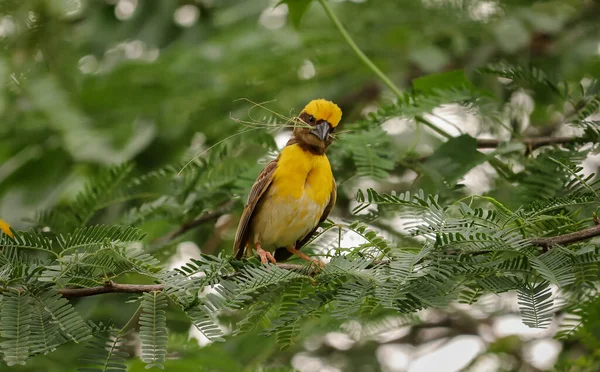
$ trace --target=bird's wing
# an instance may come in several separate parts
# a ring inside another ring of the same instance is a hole
[[[335,180],[333,180],[333,187],[328,204],[326,206],[321,216],[317,225],[304,237],[300,240],[296,242],[295,249],[301,249],[312,237],[321,224],[323,222],[327,219],[336,202],[337,195],[336,186]],[[287,259],[293,255],[284,247],[277,249],[274,256],[277,261],[283,261]]]
[[[250,231],[250,224],[255,208],[259,201],[271,184],[278,160],[277,158],[267,164],[265,168],[261,171],[251,189],[246,206],[244,208],[238,227],[235,238],[233,250],[234,255],[237,259],[241,259],[244,254],[244,250],[248,242]]]

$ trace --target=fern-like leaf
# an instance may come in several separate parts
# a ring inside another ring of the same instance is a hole
[[[129,355],[125,350],[125,341],[123,335],[113,329],[109,329],[102,332],[95,332],[95,336],[86,344],[87,353],[82,356],[80,360],[85,366],[78,368],[78,372],[125,372],[127,369],[126,363]]]
[[[99,210],[105,207],[112,201],[121,197],[119,190],[133,169],[133,165],[128,163],[110,168],[100,173],[89,181],[81,192],[78,193],[73,201],[59,206],[53,209],[42,211],[36,218],[38,226],[47,226],[56,231],[68,231],[73,228],[85,226],[95,214]]]
[[[537,284],[531,283],[524,283],[517,292],[518,302],[523,322],[523,323],[532,328],[545,328],[550,324],[553,310],[553,305],[552,292],[548,282],[542,282]]]
[[[166,298],[162,292],[152,292],[143,294],[141,305],[142,311],[139,318],[140,330],[140,338],[142,342],[142,352],[141,359],[147,364],[146,368],[156,367],[162,369],[164,368],[161,363],[165,361],[167,350],[167,339],[166,316],[165,308],[167,307],[167,302]]]
[[[32,230],[28,232],[24,231],[17,232],[13,238],[12,238],[5,234],[0,234],[0,246],[6,248],[13,248],[19,250],[28,249],[41,250],[39,251],[51,252],[53,248],[53,240],[40,233],[39,233]]]
[[[379,127],[372,127],[371,129],[357,133],[350,133],[344,136],[345,147],[350,152],[356,168],[356,175],[364,177],[371,177],[377,179],[382,179],[386,178],[395,165],[394,160],[389,157],[392,152],[390,146],[391,145],[389,136]]]
[[[32,306],[32,312],[31,333],[30,337],[31,343],[31,354],[46,354],[53,351],[58,347],[68,341],[61,333],[58,324],[52,321],[52,319],[50,315],[41,304],[37,303]]]
[[[81,317],[67,300],[58,294],[51,286],[44,285],[38,287],[32,288],[31,297],[36,300],[37,304],[43,307],[54,323],[58,326],[64,337],[74,342],[78,343],[87,340],[91,335],[91,329],[86,325]]]
[[[3,340],[0,345],[4,355],[3,358],[9,367],[18,364],[24,365],[30,353],[31,315],[32,317],[30,298],[27,292],[22,290],[4,292],[2,300],[0,313],[1,317],[0,322],[0,336]]]

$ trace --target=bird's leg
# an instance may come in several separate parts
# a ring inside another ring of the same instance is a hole
[[[312,258],[304,253],[295,248],[295,246],[290,246],[285,248],[291,253],[294,254],[303,259],[310,262],[315,264],[320,267],[321,267],[325,266],[323,262],[317,259]]]
[[[272,254],[270,252],[263,250],[259,242],[255,242],[256,249],[257,253],[260,257],[261,263],[266,265],[269,261],[275,265],[276,261]]]

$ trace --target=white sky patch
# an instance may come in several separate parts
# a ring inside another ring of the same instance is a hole
[[[283,4],[276,7],[269,7],[263,10],[259,18],[259,23],[266,28],[271,30],[275,30],[283,27],[286,23],[288,11],[288,7],[287,4]]]
[[[291,131],[279,131],[275,136],[275,141],[278,149],[280,150],[284,148],[286,143],[291,137]]]
[[[469,363],[472,359],[485,350],[485,346],[479,337],[475,336],[457,336],[446,344],[440,347],[436,347],[436,350],[432,352],[414,360],[410,365],[408,372],[429,372],[433,371],[440,372],[452,372],[459,371]]]
[[[372,112],[376,112],[378,110],[378,106],[374,104],[367,104],[361,111],[361,115],[363,116],[367,116],[368,114]]]
[[[119,0],[115,8],[115,15],[117,19],[122,20],[126,20],[132,17],[136,9],[138,4],[138,0]]]
[[[122,48],[124,49],[125,55],[128,59],[136,59],[141,58],[143,54],[146,47],[145,43],[139,40],[132,40],[134,41],[127,42],[122,44]]]
[[[181,267],[190,262],[190,259],[199,257],[201,252],[198,246],[192,242],[188,241],[186,242],[182,242],[177,245],[176,252],[171,258],[168,264],[168,269],[171,270]]]
[[[500,7],[496,2],[492,1],[482,1],[477,3],[470,8],[470,14],[471,18],[477,21],[483,22],[487,22],[491,16],[500,13],[504,13]]]
[[[16,25],[11,16],[5,16],[1,18],[0,19],[0,38],[8,36],[14,33],[16,29]]]
[[[366,241],[363,237],[352,231],[346,231],[342,236],[341,243],[340,241],[340,246],[343,248],[349,248],[358,246],[365,243]]]
[[[595,173],[598,171],[598,167],[600,167],[600,154],[591,154],[582,162],[583,169],[582,171],[586,176],[590,174]]]
[[[460,105],[454,104],[445,104],[433,110],[432,114],[427,113],[423,115],[425,119],[452,136],[459,136],[463,134],[468,134],[475,136],[479,128],[479,120],[473,115],[467,113]],[[428,129],[429,132],[441,138],[446,138],[441,135]]]
[[[579,136],[583,135],[584,131],[583,128],[571,125],[561,125],[555,133],[554,135],[558,137],[559,136]]]
[[[64,6],[65,8],[65,15],[69,17],[75,16],[82,11],[82,4],[81,0],[72,0],[67,2],[66,2]]]
[[[523,132],[529,127],[530,123],[530,116],[534,109],[534,101],[532,97],[523,90],[521,89],[514,92],[511,96],[507,109],[509,112],[509,116],[514,120],[519,123],[520,127],[515,129],[518,132]]]
[[[98,62],[97,58],[93,55],[88,55],[81,57],[79,61],[78,62],[78,67],[81,72],[85,74],[88,74],[93,73],[97,70],[98,66]]]
[[[379,333],[372,336],[373,339],[380,343],[385,343],[394,341],[399,339],[409,334],[411,327],[409,326],[401,327],[384,331],[384,332]]]
[[[193,26],[198,20],[200,16],[200,12],[198,7],[190,4],[186,4],[176,9],[173,16],[175,23],[182,27],[186,27],[187,28]]]
[[[408,131],[412,134],[415,130],[413,121],[401,118],[392,118],[387,120],[381,124],[381,128],[385,131],[390,135],[398,135]]]
[[[319,349],[323,344],[324,340],[322,336],[320,335],[311,335],[313,336],[309,336],[304,340],[303,345],[306,350],[311,351],[315,351]]]
[[[517,297],[516,292],[508,292],[500,294],[486,294],[481,297],[477,303],[481,310],[486,313],[491,315],[496,314],[500,312],[508,312],[517,313],[519,310]]]
[[[490,164],[486,162],[471,169],[463,178],[462,183],[469,189],[471,194],[475,194],[480,195],[491,190],[492,186],[492,178],[497,174],[493,168]]]
[[[386,344],[378,347],[376,353],[377,358],[384,371],[405,371],[407,368],[411,360],[412,349],[406,345],[396,344]]]
[[[338,332],[330,332],[326,334],[324,339],[325,343],[339,350],[347,350],[351,348],[356,342],[350,338],[346,333]]]
[[[562,348],[562,344],[556,340],[548,338],[548,339],[537,340],[526,346],[524,353],[525,353],[525,357],[532,365],[541,370],[550,370],[554,365]]]
[[[411,235],[414,230],[414,227],[418,225],[424,221],[419,218],[408,217],[404,216],[404,217],[397,216],[390,220],[389,225],[396,231],[402,234]],[[422,236],[412,236],[412,238],[418,241],[425,242],[426,238]]]
[[[306,59],[303,62],[302,66],[298,69],[298,75],[299,79],[304,80],[308,80],[312,78],[316,75],[316,70],[314,65],[310,60]]]
[[[157,60],[160,54],[160,50],[157,48],[148,48],[146,52],[142,58],[148,62],[153,62]]]
[[[295,355],[292,359],[291,363],[293,368],[298,371],[303,372],[316,372],[321,371],[325,367],[323,363],[320,358],[312,356],[307,353],[302,353],[302,352]]]
[[[498,371],[503,363],[498,356],[494,354],[486,354],[488,355],[481,356],[475,363],[467,372],[489,372]]]
[[[518,335],[525,339],[532,339],[536,338],[549,337],[555,333],[553,325],[546,329],[541,329],[531,328],[524,324],[523,323],[521,317],[517,315],[504,315],[493,320],[493,329],[496,336],[500,338],[511,335]]]
[[[189,332],[189,336],[188,340],[193,338],[197,340],[199,345],[201,346],[205,346],[211,343],[212,341],[207,338],[193,325],[191,325],[190,328]]]

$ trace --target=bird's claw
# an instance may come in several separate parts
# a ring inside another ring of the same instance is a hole
[[[312,259],[310,260],[311,264],[311,267],[314,267],[315,272],[318,273],[325,265],[325,263],[320,260],[316,259]]]
[[[270,261],[272,264],[276,264],[276,261],[274,257],[270,252],[259,249],[261,250],[257,250],[257,252],[260,258],[262,264],[267,265]]]

